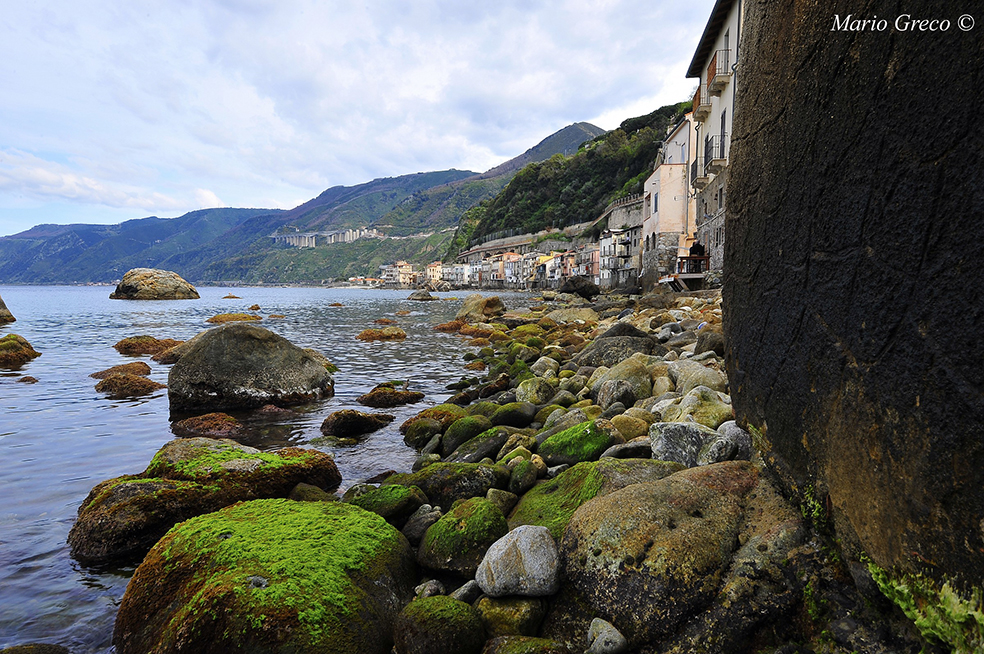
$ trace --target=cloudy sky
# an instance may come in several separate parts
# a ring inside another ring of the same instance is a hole
[[[576,121],[587,121],[611,130],[623,120],[690,97],[695,83],[683,76],[714,1],[532,0],[369,0],[357,3],[328,0],[72,0],[23,0],[5,3],[0,16],[0,206],[0,235],[13,234],[38,223],[111,223],[151,215],[173,217],[194,209],[219,206],[291,208],[333,185],[352,185],[380,177],[451,168],[483,171],[525,151],[550,134]]]

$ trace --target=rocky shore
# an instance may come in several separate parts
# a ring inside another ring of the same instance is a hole
[[[509,311],[497,297],[469,296],[454,321],[433,327],[462,338],[464,374],[445,403],[425,409],[399,425],[406,444],[419,452],[413,467],[350,484],[342,497],[334,492],[341,481],[329,456],[297,447],[265,454],[230,440],[181,437],[163,447],[144,472],[97,484],[83,504],[69,540],[80,561],[142,560],[120,605],[114,637],[117,652],[458,652],[465,653],[902,652],[937,651],[881,592],[869,572],[840,560],[823,506],[796,505],[785,498],[760,457],[761,441],[735,423],[727,377],[720,292],[600,297],[591,301],[576,295],[549,292]],[[356,447],[362,434],[387,425],[392,415],[345,410],[329,416],[321,430]],[[370,408],[420,401],[421,397],[389,381],[358,400]],[[220,413],[205,418],[237,434]],[[179,359],[193,365],[194,347]],[[198,410],[214,410],[202,395]]]

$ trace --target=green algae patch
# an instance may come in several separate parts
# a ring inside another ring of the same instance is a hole
[[[416,486],[422,490],[432,503],[448,509],[455,501],[475,497],[484,497],[490,488],[505,489],[511,475],[504,467],[472,463],[436,462],[415,473],[403,473],[392,475],[385,480],[384,485],[398,484],[404,486]]]
[[[0,338],[0,367],[7,368],[16,368],[41,355],[41,353],[36,351],[26,339],[16,334],[8,334]]]
[[[405,653],[442,652],[449,654],[480,654],[485,642],[485,633],[478,612],[470,605],[447,596],[437,595],[416,600],[410,603],[398,617],[395,631],[396,651]]]
[[[484,498],[475,497],[457,504],[426,531],[418,550],[418,562],[427,568],[461,574],[467,577],[473,576],[490,545],[510,531],[507,522],[498,506]]]
[[[900,608],[912,620],[925,638],[949,646],[955,654],[967,654],[984,651],[984,607],[982,603],[982,590],[979,586],[971,589],[969,596],[959,592],[947,581],[941,586],[925,576],[909,574],[894,575],[868,561],[868,568],[882,593]]]
[[[538,484],[524,494],[509,517],[508,523],[510,530],[522,525],[534,525],[547,527],[555,539],[559,540],[572,515],[581,505],[597,496],[605,479],[598,470],[598,462],[583,462],[565,471],[553,479]]]
[[[441,425],[442,432],[457,420],[466,416],[467,412],[463,407],[453,404],[442,404],[427,409],[410,418],[400,426],[400,430],[401,434],[406,434],[409,427],[416,421],[426,419],[432,419],[438,421]]]
[[[213,477],[221,474],[245,469],[254,470],[259,467],[276,468],[291,464],[291,457],[280,454],[264,452],[246,447],[227,439],[216,439],[194,438],[176,442],[174,447],[165,447],[154,456],[144,474],[152,476],[166,476],[170,478],[196,480]],[[315,452],[300,450],[294,458],[309,458],[315,456]]]
[[[411,548],[401,534],[378,515],[343,503],[304,503],[274,498],[242,503],[178,524],[151,550],[127,587],[117,619],[114,642],[120,654],[169,651],[358,652],[389,652],[396,610],[411,598],[415,574]]]
[[[598,421],[593,420],[580,423],[547,438],[539,447],[538,452],[549,465],[567,464],[572,465],[580,462],[597,460],[605,450],[619,441],[612,434],[598,425]]]
[[[421,506],[429,501],[425,494],[417,486],[388,485],[374,489],[353,498],[350,503],[379,515],[398,528],[402,527],[410,516]]]

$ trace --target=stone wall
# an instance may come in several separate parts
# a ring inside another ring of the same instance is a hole
[[[724,263],[726,224],[727,192],[724,196],[724,202],[719,209],[718,204],[718,193],[727,188],[728,168],[725,168],[716,175],[707,186],[698,194],[697,209],[699,218],[697,220],[697,238],[705,247],[706,253],[710,258],[709,265],[711,270],[722,270]]]
[[[848,0],[747,2],[729,184],[724,294],[728,370],[737,417],[757,430],[769,464],[812,514],[829,516],[849,561],[865,554],[897,580],[918,572],[937,582],[949,580],[962,591],[980,587],[984,560],[984,373],[981,336],[984,278],[978,248],[984,239],[984,135],[977,110],[984,86],[984,15],[974,31],[958,30],[959,7],[936,2]],[[950,19],[949,31],[900,33],[891,25],[902,9],[914,17]],[[834,15],[888,18],[886,31],[831,31]]]

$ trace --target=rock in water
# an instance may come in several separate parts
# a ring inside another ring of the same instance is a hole
[[[210,330],[199,336],[169,372],[168,394],[172,411],[212,410],[260,407],[267,404],[286,405],[305,403],[333,395],[333,379],[323,364],[315,357],[270,331],[247,323],[232,323]]]
[[[831,5],[784,0],[767,5],[746,3],[740,82],[734,113],[723,293],[727,364],[738,425],[750,425],[768,463],[806,505],[825,506],[849,559],[864,553],[898,585],[906,575],[924,574],[939,587],[947,581],[966,598],[981,592],[984,563],[984,403],[980,327],[984,271],[976,251],[984,238],[984,130],[974,129],[980,113],[974,104],[951,103],[941,124],[938,99],[980,96],[979,80],[953,63],[984,57],[981,29],[926,32],[924,39],[899,39],[895,32],[831,32]],[[897,3],[877,0],[865,5],[866,15],[895,16]],[[803,102],[803,89],[811,89],[820,103]],[[915,603],[950,612],[937,600]]]
[[[455,321],[462,321],[470,323],[483,323],[504,313],[506,308],[498,296],[493,296],[486,298],[481,295],[476,293],[465,298],[462,306],[455,317]]]
[[[27,340],[16,334],[8,334],[0,338],[0,368],[7,368],[14,369],[18,368],[29,361],[41,355],[41,353],[36,351]]]
[[[0,298],[0,324],[4,324],[16,321],[16,318],[14,317],[6,306],[1,297]]]
[[[575,294],[589,300],[593,297],[601,293],[600,289],[593,281],[581,276],[577,275],[566,279],[558,291],[561,293]]]
[[[114,292],[110,295],[110,299],[145,300],[160,300],[199,299],[199,294],[194,287],[175,272],[157,269],[141,268],[135,268],[126,272]]]
[[[412,598],[416,572],[411,548],[405,538],[381,517],[352,505],[333,502],[295,502],[288,500],[256,500],[188,520],[167,534],[150,552],[134,573],[119,608],[113,640],[119,654],[143,654],[149,652],[302,652],[388,654],[392,646],[393,627],[400,609]]]
[[[433,297],[428,290],[418,290],[413,292],[408,296],[407,300],[422,301],[435,301],[440,298]]]

